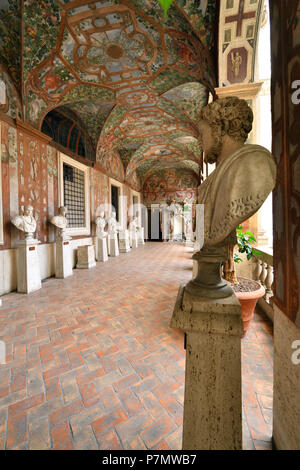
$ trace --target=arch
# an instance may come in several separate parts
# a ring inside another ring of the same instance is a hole
[[[54,141],[78,155],[93,161],[95,160],[95,152],[90,138],[80,118],[71,110],[64,106],[61,106],[50,111],[45,117],[42,124],[41,131],[50,136]]]

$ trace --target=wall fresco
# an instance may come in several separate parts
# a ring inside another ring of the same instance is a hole
[[[22,130],[17,129],[5,122],[1,121],[1,145],[2,185],[4,240],[4,245],[0,245],[0,250],[17,247],[17,242],[24,236],[14,228],[10,221],[12,216],[21,212],[26,204],[31,204],[34,208],[34,212],[37,219],[37,238],[43,243],[55,242],[53,225],[49,223],[49,218],[57,214],[59,185],[58,180],[58,152],[54,147]],[[94,168],[90,168],[90,193],[91,233],[95,235],[95,228],[93,222],[98,214],[99,204],[108,204],[110,200],[109,183],[109,175],[121,181],[125,180],[122,163],[117,153],[113,153],[110,159],[106,160],[106,174]],[[138,191],[141,185],[137,175],[132,175],[131,186]],[[130,193],[129,185],[123,185],[124,191]]]
[[[256,81],[255,69],[256,53],[259,31],[264,11],[263,7],[266,0],[257,0],[253,1],[239,0],[224,1],[220,2],[219,46],[219,86],[230,85],[240,83],[250,83]]]
[[[17,118],[21,120],[22,118],[22,108],[20,99],[19,94],[13,82],[3,66],[0,63],[0,81],[5,84],[5,93],[5,104],[0,104],[0,111],[6,114],[12,118]]]
[[[146,180],[143,186],[143,197],[145,205],[150,205],[153,203],[165,203],[169,200],[175,199],[175,201],[180,202],[186,199],[187,202],[195,202],[197,198],[197,189],[199,185],[199,179],[195,172],[181,169],[168,168],[170,169],[159,169],[154,171]]]
[[[101,164],[109,176],[110,176],[116,179],[121,182],[125,181],[124,180],[124,170],[122,162],[118,153],[115,149],[104,156],[106,157],[102,160]]]

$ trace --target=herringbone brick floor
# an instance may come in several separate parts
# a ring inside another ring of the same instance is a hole
[[[0,449],[181,449],[185,354],[182,334],[170,328],[169,324],[179,285],[191,278],[191,249],[179,244],[169,243],[148,243],[142,248],[98,264],[92,270],[75,270],[72,277],[64,280],[48,279],[39,292],[28,295],[12,293],[3,297],[3,305],[0,310],[0,338],[7,344],[7,363],[0,366]],[[272,329],[266,320],[257,315],[243,343],[243,425],[245,450],[271,448],[272,381]]]

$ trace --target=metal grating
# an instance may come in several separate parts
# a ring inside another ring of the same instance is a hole
[[[65,163],[63,163],[63,170],[64,192],[64,204],[68,209],[67,217],[69,224],[69,228],[77,228],[85,226],[85,199],[84,176],[84,172]]]

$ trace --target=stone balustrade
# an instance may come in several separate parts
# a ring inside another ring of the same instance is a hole
[[[263,247],[265,248],[257,248],[261,256],[254,255],[255,265],[253,272],[253,276],[254,280],[258,281],[266,290],[265,296],[263,298],[259,299],[258,304],[271,320],[273,321],[273,282],[274,278],[273,257],[273,252],[272,248]]]

